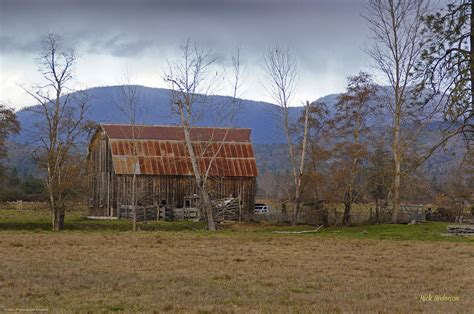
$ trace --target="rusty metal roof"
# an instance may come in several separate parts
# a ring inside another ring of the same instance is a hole
[[[135,173],[146,175],[183,175],[190,176],[194,175],[188,151],[185,144],[183,131],[181,127],[169,126],[135,126],[138,130],[126,125],[100,125],[109,138],[115,174],[131,174]],[[198,163],[202,173],[209,169],[209,176],[234,177],[254,177],[258,175],[253,148],[250,139],[250,129],[193,128],[191,132],[193,143],[193,149],[198,159]]]

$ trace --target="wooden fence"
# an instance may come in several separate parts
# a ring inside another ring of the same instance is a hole
[[[178,208],[162,207],[164,208],[160,208],[160,220],[173,221],[189,220],[194,221],[199,221],[201,217],[199,209],[194,207],[186,208]]]
[[[17,201],[10,201],[0,202],[0,210],[23,210],[44,211],[48,211],[50,210],[48,202],[40,201],[25,201],[19,200]],[[67,211],[80,211],[82,212],[87,210],[87,205],[85,202],[81,202],[77,201],[78,202],[67,202]]]
[[[136,206],[136,212],[137,220],[138,222],[145,221],[149,221],[158,220],[158,208],[155,206]],[[120,218],[124,218],[133,220],[133,206],[131,205],[121,205],[120,212]]]
[[[187,220],[198,221],[204,218],[199,209],[195,207],[175,208],[165,206],[159,208],[155,206],[137,206],[137,221],[151,221],[155,220],[178,221]],[[242,218],[242,207],[240,198],[226,198],[222,199],[213,200],[213,211],[215,222],[230,221],[240,221]],[[120,209],[119,218],[133,219],[133,205],[121,205]]]

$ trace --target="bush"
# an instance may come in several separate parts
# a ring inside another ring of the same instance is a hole
[[[431,220],[438,221],[451,222],[455,222],[456,218],[457,215],[458,217],[458,211],[454,209],[450,208],[449,209],[447,208],[441,207],[436,210],[436,211],[432,216]]]
[[[24,195],[23,194],[20,190],[16,189],[4,189],[0,191],[0,202],[10,201],[23,200]]]
[[[28,195],[46,195],[46,190],[45,185],[43,180],[35,178],[28,178],[20,184],[20,187],[23,192]]]
[[[19,180],[13,185],[11,184],[0,187],[0,202],[21,200],[26,201],[43,201],[47,200],[47,196],[44,182],[43,180],[31,177],[29,177],[20,182]]]

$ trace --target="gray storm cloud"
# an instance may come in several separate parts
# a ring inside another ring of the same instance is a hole
[[[174,55],[180,44],[188,38],[214,50],[217,55],[228,56],[237,45],[241,47],[250,68],[258,68],[268,47],[275,43],[290,47],[299,60],[303,81],[307,75],[313,75],[324,81],[326,77],[340,77],[342,91],[346,76],[357,72],[369,62],[362,49],[367,39],[367,28],[361,16],[363,0],[346,0],[256,1],[242,0],[152,1],[148,0],[128,1],[104,0],[100,1],[18,0],[0,0],[0,54],[3,64],[13,55],[34,55],[38,50],[41,36],[52,31],[64,37],[64,45],[75,48],[84,59],[89,55],[108,55],[120,58],[140,58],[147,54],[159,57]],[[218,62],[229,62],[223,57]]]
[[[174,43],[189,38],[220,48],[225,48],[238,42],[250,44],[245,48],[258,50],[269,43],[279,41],[314,55],[324,47],[342,49],[356,38],[365,39],[365,26],[360,17],[361,1],[340,1],[334,0],[316,1],[194,1],[64,1],[2,0],[2,27],[0,31],[3,51],[30,51],[42,34],[49,32],[59,33],[77,44],[86,44],[93,52],[100,51],[119,56],[128,56],[139,55],[141,49]],[[339,51],[329,51],[333,54]]]

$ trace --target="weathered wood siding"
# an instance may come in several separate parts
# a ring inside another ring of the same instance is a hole
[[[90,210],[90,215],[99,216],[114,216],[115,214],[112,203],[114,191],[114,182],[115,176],[113,171],[112,158],[108,140],[103,132],[99,132],[91,142],[89,147],[88,166],[90,192],[88,201]]]
[[[143,206],[150,205],[158,206],[164,204],[174,207],[184,207],[184,196],[197,193],[195,181],[193,177],[177,176],[156,176],[138,175],[136,179],[137,188],[136,195],[138,203]],[[236,197],[240,196],[242,200],[243,215],[248,218],[253,212],[256,190],[256,178],[231,178],[211,179],[209,183],[210,188],[211,198],[218,199],[228,197]],[[119,175],[115,177],[114,188],[114,192],[112,204],[113,209],[118,208],[123,204],[131,204],[132,175]]]

